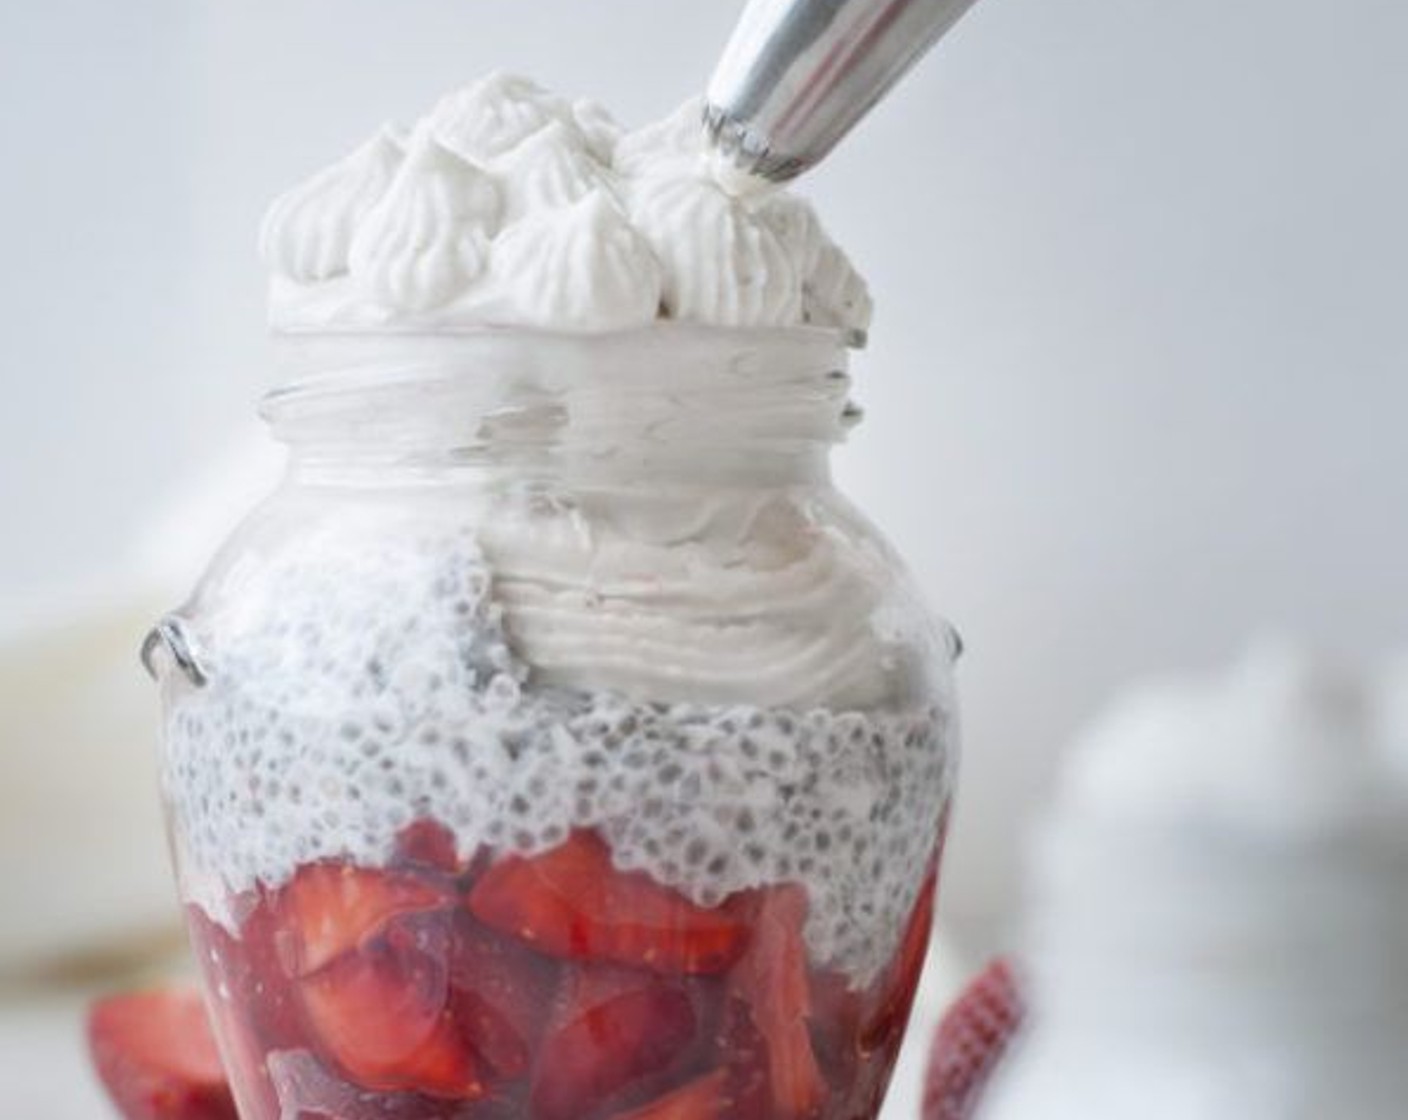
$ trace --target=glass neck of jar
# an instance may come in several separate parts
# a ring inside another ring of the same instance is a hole
[[[592,336],[488,330],[461,334],[286,334],[275,341],[282,386],[266,396],[261,410],[277,438],[290,445],[293,476],[312,482],[362,484],[480,474],[555,478],[576,483],[695,483],[757,485],[825,482],[829,476],[829,449],[860,416],[850,401],[846,349],[840,335],[822,330],[730,330],[662,323],[644,330]]]

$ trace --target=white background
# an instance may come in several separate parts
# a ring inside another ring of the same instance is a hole
[[[933,600],[966,634],[967,761],[944,904],[951,927],[978,953],[1002,944],[1012,915],[1018,843],[1069,733],[1122,681],[1157,668],[1224,661],[1254,632],[1274,627],[1365,656],[1404,639],[1408,583],[1408,6],[1394,0],[986,0],[808,186],[830,226],[870,278],[880,307],[871,349],[854,363],[867,421],[839,457],[841,481],[901,546]],[[141,518],[231,439],[264,381],[261,272],[252,247],[260,211],[272,194],[351,146],[387,115],[412,116],[444,89],[497,65],[522,69],[566,92],[594,95],[639,124],[698,90],[737,11],[734,3],[658,0],[127,0],[9,0],[0,9],[0,312],[4,326],[0,430],[0,609],[11,613],[98,576],[121,555]]]

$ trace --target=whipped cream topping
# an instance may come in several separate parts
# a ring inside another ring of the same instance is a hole
[[[699,101],[691,101],[665,120],[626,134],[596,102],[563,99],[518,76],[494,74],[445,97],[407,133],[389,126],[345,158],[276,200],[264,223],[260,249],[272,273],[270,322],[281,331],[339,328],[459,329],[502,326],[594,333],[636,328],[660,318],[730,327],[818,326],[863,336],[873,308],[864,281],[824,231],[807,202],[780,191],[733,193],[715,177],[705,151]]]

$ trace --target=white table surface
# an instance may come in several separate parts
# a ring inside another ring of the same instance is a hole
[[[84,1034],[84,1017],[89,995],[76,994],[46,999],[25,999],[0,1003],[0,1095],[6,1115],[29,1120],[100,1120],[114,1115],[88,1062]]]

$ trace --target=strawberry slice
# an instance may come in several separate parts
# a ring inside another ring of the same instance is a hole
[[[455,1026],[449,1010],[448,937],[445,927],[422,923],[390,927],[386,934],[341,957],[299,982],[303,1009],[319,1051],[357,1084],[368,1090],[416,1092],[435,1097],[466,1100],[485,1094],[469,1045]]]
[[[936,897],[937,877],[931,872],[927,877],[913,908],[895,957],[882,975],[873,992],[875,1011],[868,1017],[861,1034],[861,1046],[864,1051],[882,1050],[899,1044],[907,1024],[930,943]]]
[[[131,1120],[237,1120],[236,1110],[199,993],[195,988],[171,988],[109,997],[96,1002],[90,1010],[87,1027],[90,1051],[102,1082],[123,1116]]]
[[[275,907],[277,894],[266,890],[244,896],[238,906],[244,915],[239,926],[237,938],[217,937],[214,943],[224,948],[218,959],[224,962],[213,979],[217,986],[223,980],[230,993],[230,1002],[238,1004],[251,1023],[264,1050],[300,1045],[304,1027],[295,984],[283,966],[281,946],[288,941],[288,934]],[[224,929],[217,927],[218,933],[224,935]]]
[[[557,963],[525,949],[520,943],[490,931],[462,911],[455,915],[449,962],[449,979],[454,1018],[478,1055],[498,1078],[513,1079],[526,1074],[543,1030],[545,1015],[557,985]]]
[[[288,931],[280,945],[285,967],[295,978],[313,973],[349,951],[354,950],[382,931],[394,917],[433,909],[452,903],[451,891],[415,874],[362,868],[334,863],[320,863],[303,866],[275,900],[278,923]]]
[[[698,1027],[691,1001],[682,987],[651,974],[606,965],[571,970],[564,978],[558,1009],[542,1046],[530,1098],[536,1120],[579,1120],[607,1102],[613,1095],[638,1080],[665,1070],[689,1047]]]
[[[528,942],[543,953],[570,960],[614,961],[671,973],[716,973],[726,970],[746,948],[747,926],[725,910],[700,908],[676,892],[656,884],[643,873],[616,871],[604,842],[589,832],[576,832],[560,846],[535,858],[507,856],[489,869],[469,893],[468,908],[485,924]]]
[[[301,1050],[275,1052],[269,1055],[268,1066],[279,1104],[278,1116],[334,1116],[342,1120],[433,1120],[444,1113],[445,1102],[409,1093],[380,1093],[373,1095],[339,1077],[309,1052]]]
[[[453,875],[460,870],[456,841],[453,832],[439,821],[423,818],[410,823],[398,833],[395,842],[395,863],[412,870]]]
[[[992,1075],[1020,1027],[1026,1014],[1017,981],[1009,961],[999,958],[973,980],[941,1021],[933,1040],[926,1077],[922,1114],[924,1120],[967,1120],[975,1114]]]
[[[729,1120],[772,1120],[772,1110],[767,1043],[754,1022],[750,1008],[739,999],[730,997],[725,1000],[719,1037],[719,1055],[726,1072],[730,1103]]]
[[[728,1076],[726,1070],[718,1070],[698,1078],[682,1087],[643,1106],[618,1115],[612,1120],[720,1120],[727,1116],[731,1102],[728,1087]]]
[[[210,1009],[213,1027],[223,1050],[224,1062],[233,1093],[248,1115],[278,1114],[262,1058],[268,1038],[276,1045],[301,1033],[301,1015],[265,936],[265,913],[254,898],[246,898],[245,903],[252,906],[238,940],[196,906],[188,908],[188,925],[196,958],[204,970],[207,991],[213,993]]]
[[[752,944],[730,979],[733,994],[748,1006],[751,1016],[767,1047],[767,1064],[774,1117],[778,1120],[806,1120],[819,1114],[827,1098],[827,1087],[814,1054],[808,1024],[811,1008],[803,928],[808,906],[804,890],[792,885],[766,889],[756,901]]]
[[[809,1032],[818,1063],[833,1088],[839,1092],[847,1092],[856,1082],[857,1069],[862,1059],[859,1039],[863,1008],[862,994],[851,988],[848,978],[842,972],[830,970],[814,970],[810,978],[811,1014],[809,1020]]]
[[[472,1102],[452,1104],[444,1100],[413,1093],[370,1093],[340,1077],[305,1049],[272,1052],[268,1059],[268,1066],[277,1095],[277,1107],[268,1116],[335,1118],[339,1120],[513,1120],[523,1115],[521,1103],[503,1099],[486,1098]]]

